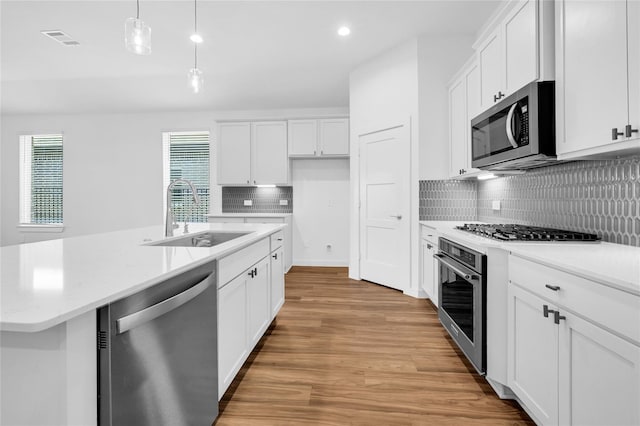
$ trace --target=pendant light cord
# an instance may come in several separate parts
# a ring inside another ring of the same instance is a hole
[[[198,44],[194,43],[194,56],[195,62],[194,67],[195,69],[199,68],[197,66],[197,45]]]
[[[197,34],[197,0],[194,0],[194,34]],[[195,61],[194,68],[197,69],[197,47],[198,43],[194,43],[194,59]]]
[[[136,19],[139,19],[139,0],[136,0],[137,8],[136,15]]]

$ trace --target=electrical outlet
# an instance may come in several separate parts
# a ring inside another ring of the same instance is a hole
[[[252,206],[252,200],[244,200],[244,206]]]
[[[493,200],[492,203],[492,210],[496,211],[500,211],[501,207],[501,203],[500,200]]]
[[[282,199],[280,200],[279,201],[279,205],[284,206],[288,205],[288,200],[286,199]]]

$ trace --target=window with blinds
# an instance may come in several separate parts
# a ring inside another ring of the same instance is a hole
[[[20,182],[21,189],[20,194],[20,220],[22,224],[63,224],[63,140],[62,135],[30,135],[21,137],[20,155],[21,159]]]
[[[193,201],[190,188],[186,185],[176,185],[172,190],[172,208],[177,222],[207,222],[207,215],[209,211],[210,195],[209,170],[210,166],[209,149],[209,132],[173,132],[163,134],[164,148],[164,189],[166,195],[166,189],[172,180],[181,178],[191,181],[196,188],[201,202],[194,208]]]

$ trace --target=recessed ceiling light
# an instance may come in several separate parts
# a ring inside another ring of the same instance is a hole
[[[203,41],[203,40],[202,36],[196,33],[195,33],[190,36],[190,40],[195,43],[202,43]]]
[[[351,32],[350,28],[345,26],[343,26],[338,29],[338,35],[343,36],[343,37],[348,36]]]

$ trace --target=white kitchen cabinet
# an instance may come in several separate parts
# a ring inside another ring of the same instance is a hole
[[[284,251],[282,241],[278,241],[278,238],[275,233],[272,238],[271,253],[271,317],[274,318],[284,304],[285,296],[284,260]]]
[[[288,120],[288,136],[289,156],[293,158],[318,158],[323,157],[332,158],[349,156],[349,118],[333,118],[331,119],[320,119]]]
[[[482,110],[486,110],[507,96],[531,82],[538,80],[549,80],[554,78],[553,61],[553,3],[542,0],[518,0],[510,2],[505,2],[503,8],[495,16],[495,20],[474,45],[478,62],[480,77],[480,102]]]
[[[287,128],[287,123],[283,121],[267,121],[263,122],[240,122],[218,123],[218,185],[252,185],[269,184],[284,185],[288,184]]]
[[[480,105],[479,70],[475,57],[463,67],[458,73],[449,87],[449,141],[450,145],[449,156],[449,175],[453,178],[476,176],[481,170],[471,167],[471,119],[480,112]]]
[[[438,251],[438,235],[433,229],[423,225],[421,228],[421,269],[422,273],[421,278],[421,284],[423,289],[427,294],[434,305],[438,308],[439,304],[438,290],[439,288],[439,262],[433,257]]]
[[[270,292],[271,268],[270,258],[265,258],[257,264],[246,273],[247,297],[248,331],[249,346],[252,347],[258,342],[266,330],[271,321],[271,296]]]
[[[285,214],[276,217],[273,215],[266,214],[262,216],[258,213],[251,213],[244,216],[241,214],[223,214],[216,215],[208,215],[208,222],[213,223],[236,223],[240,222],[251,223],[284,223],[288,226],[283,230],[284,257],[284,268],[285,273],[288,272],[292,265],[292,231],[293,219],[291,214]]]
[[[544,425],[629,424],[640,424],[640,353],[640,328],[634,319],[640,318],[640,297],[511,255],[509,261],[508,317],[508,385],[539,423]]]
[[[248,338],[247,287],[247,279],[245,275],[241,275],[236,278],[218,290],[218,396],[220,400],[246,359],[250,350],[247,344]]]
[[[556,2],[556,55],[557,77],[556,85],[557,119],[557,154],[560,159],[571,159],[613,156],[640,151],[640,85],[640,4],[636,1],[587,1],[561,0]]]

